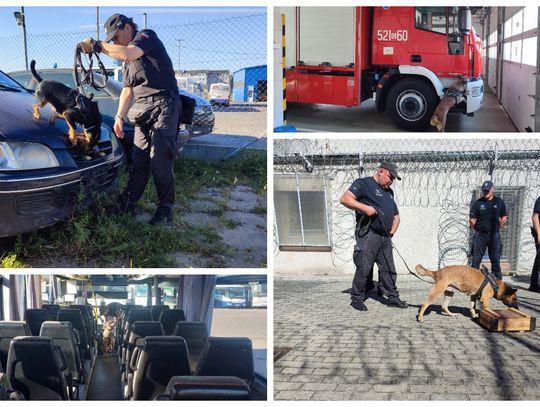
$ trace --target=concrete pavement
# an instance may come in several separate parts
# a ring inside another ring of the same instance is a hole
[[[517,333],[495,333],[487,331],[468,317],[468,296],[457,292],[451,303],[450,310],[461,314],[455,318],[440,315],[440,301],[428,308],[423,324],[416,322],[418,307],[427,297],[432,286],[411,276],[398,276],[398,286],[401,298],[412,305],[407,309],[389,308],[374,297],[367,300],[368,312],[359,312],[350,307],[349,295],[341,292],[351,287],[352,275],[338,276],[287,276],[277,274],[274,279],[274,346],[293,348],[274,364],[274,400],[540,400],[540,336],[537,331]],[[527,279],[517,277],[512,283],[518,289],[520,310],[537,317],[540,310],[540,294],[527,291],[528,283]],[[505,309],[504,304],[492,299],[491,309]]]

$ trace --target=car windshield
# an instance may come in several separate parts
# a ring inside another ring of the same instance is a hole
[[[0,70],[0,88],[9,90],[10,89],[15,89],[19,91],[24,90],[24,88],[18,83],[8,76],[2,72]]]

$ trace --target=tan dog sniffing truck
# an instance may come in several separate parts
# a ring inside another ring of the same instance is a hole
[[[434,278],[434,284],[430,294],[425,303],[421,306],[417,318],[419,322],[423,322],[423,316],[428,306],[444,294],[447,288],[451,287],[471,296],[470,310],[472,319],[477,316],[475,307],[476,303],[476,298],[479,297],[483,309],[489,309],[490,298],[494,297],[502,302],[509,307],[517,308],[517,300],[516,289],[500,280],[496,280],[496,291],[490,283],[484,283],[487,279],[481,271],[467,266],[458,265],[448,266],[436,271],[427,270],[422,265],[418,265],[414,268],[418,274]],[[442,307],[443,311],[446,315],[457,316],[448,310],[448,302],[446,298]],[[481,291],[482,285],[485,285]]]
[[[440,102],[436,108],[431,118],[430,123],[432,126],[436,127],[438,132],[444,132],[448,113],[451,108],[466,100],[464,96],[466,89],[466,84],[465,80],[461,79],[447,89]]]

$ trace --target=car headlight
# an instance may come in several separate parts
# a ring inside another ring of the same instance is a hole
[[[477,97],[482,95],[483,93],[483,86],[479,86],[477,87],[472,87],[471,92],[471,94],[473,97]]]
[[[41,144],[29,142],[0,142],[0,171],[27,170],[59,167],[59,163],[52,150]]]

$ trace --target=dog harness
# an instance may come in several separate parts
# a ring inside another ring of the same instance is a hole
[[[480,298],[483,291],[487,284],[489,283],[493,289],[495,298],[497,298],[498,288],[496,281],[493,274],[488,270],[486,266],[482,265],[481,269],[480,270],[484,276],[484,279],[477,292],[472,296],[476,299]]]
[[[450,89],[450,88],[445,92],[445,96],[452,97],[455,99],[455,104],[458,104],[459,97],[465,96],[465,92],[461,92],[454,89]]]

